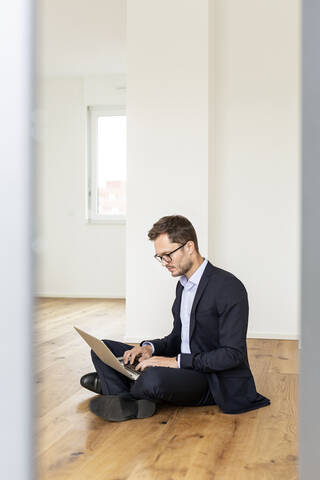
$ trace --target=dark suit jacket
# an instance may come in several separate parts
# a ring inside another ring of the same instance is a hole
[[[215,401],[224,413],[237,414],[269,405],[271,401],[257,392],[248,361],[246,339],[249,312],[247,292],[241,281],[231,273],[214,266],[208,261],[198,286],[192,307],[190,318],[190,354],[182,353],[180,360],[180,368],[191,369],[207,374],[210,390]],[[164,338],[149,340],[155,347],[154,355],[172,357],[180,353],[181,345],[181,328],[180,309],[183,287],[179,280],[176,289],[176,297],[172,307],[174,320],[172,332]]]

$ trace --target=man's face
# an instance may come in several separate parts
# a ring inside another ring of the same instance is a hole
[[[163,261],[162,264],[164,266],[170,271],[173,277],[184,275],[190,270],[193,264],[192,262],[191,255],[192,252],[190,248],[189,241],[184,247],[178,250],[171,255],[171,261],[167,263]],[[166,233],[158,236],[158,237],[154,242],[155,250],[156,254],[161,256],[169,253],[177,248],[181,246],[181,243],[172,243],[169,239]]]

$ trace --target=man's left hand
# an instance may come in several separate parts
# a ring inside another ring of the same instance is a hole
[[[178,368],[178,363],[175,357],[174,357],[153,356],[145,360],[140,361],[136,367],[134,368],[138,371],[143,371],[148,367],[154,367],[156,366],[174,368]]]

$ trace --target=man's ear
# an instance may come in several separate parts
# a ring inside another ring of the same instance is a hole
[[[191,241],[188,241],[186,245],[188,248],[190,254],[192,254],[195,250],[194,242],[190,240]]]

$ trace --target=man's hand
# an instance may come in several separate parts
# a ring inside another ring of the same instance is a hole
[[[152,346],[150,345],[146,345],[144,346],[136,346],[131,349],[124,352],[123,357],[124,364],[127,364],[128,362],[132,365],[137,357],[139,357],[139,360],[145,360],[151,357],[152,355]]]
[[[143,371],[148,367],[160,366],[163,367],[178,368],[178,363],[175,356],[174,357],[152,356],[152,357],[145,360],[141,359],[140,359],[139,363],[135,368],[138,372],[139,370]]]

